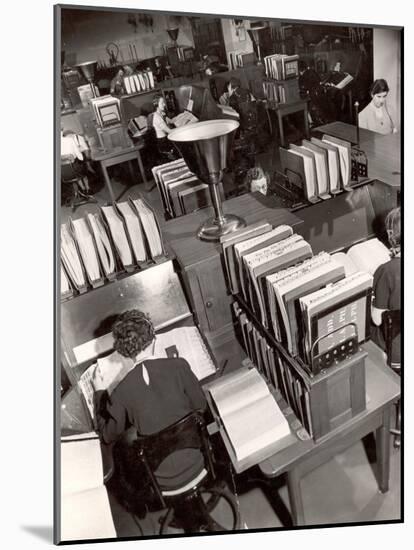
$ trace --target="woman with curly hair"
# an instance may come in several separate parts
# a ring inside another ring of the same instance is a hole
[[[173,424],[194,410],[205,410],[206,400],[198,381],[184,358],[158,358],[154,356],[155,333],[153,325],[148,316],[137,310],[130,310],[119,315],[112,328],[115,350],[128,361],[133,361],[134,366],[109,396],[98,369],[96,369],[93,382],[95,393],[95,407],[98,429],[102,441],[107,444],[114,442],[131,427],[141,435],[148,435],[156,433]],[[201,453],[194,449],[185,449],[175,453],[164,461],[155,473],[162,488],[174,489],[199,474],[204,465]]]

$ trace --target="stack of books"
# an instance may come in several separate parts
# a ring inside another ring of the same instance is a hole
[[[140,92],[145,92],[155,88],[154,77],[152,71],[149,69],[144,71],[140,71],[135,74],[128,76],[124,76],[124,85],[127,95]]]
[[[378,266],[389,260],[389,250],[376,239],[355,245],[347,254],[329,254],[323,251],[314,257],[310,245],[302,236],[295,234],[290,226],[282,225],[274,228],[264,221],[253,224],[222,238],[222,245],[229,286],[233,294],[240,296],[261,324],[288,352],[292,357],[300,357],[304,363],[311,366],[312,360],[310,353],[315,341],[323,337],[325,341],[316,351],[322,353],[349,338],[349,328],[341,332],[346,325],[352,325],[360,343],[369,337],[366,325],[370,318],[368,303],[373,281],[373,274]]]
[[[104,96],[90,99],[95,116],[96,122],[101,128],[105,128],[113,125],[120,124],[121,120],[120,99],[109,95]]]
[[[248,52],[240,50],[236,50],[228,52],[228,65],[231,71],[232,70],[255,64],[256,57],[254,52]]]
[[[284,80],[299,77],[299,71],[298,66],[299,56],[297,55],[276,54],[269,55],[264,58],[266,77],[278,80]]]
[[[165,209],[171,217],[177,217],[191,212],[211,204],[211,199],[208,185],[202,182],[191,172],[183,159],[179,159],[153,168],[152,170],[153,176],[162,197]]]

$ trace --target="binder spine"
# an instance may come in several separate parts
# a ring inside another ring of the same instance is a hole
[[[92,230],[86,218],[85,224],[88,229],[90,233],[96,258],[98,263],[98,268],[101,275],[96,279],[92,279],[85,264],[81,251],[81,247],[77,237],[75,228],[73,223],[72,218],[69,218],[70,227],[79,252],[79,257],[84,269],[84,273],[86,274],[86,277],[93,289],[94,288],[98,288],[104,284],[104,279],[102,275],[103,272],[102,269]]]
[[[116,262],[117,268],[116,279],[123,272],[132,272],[135,268],[134,264],[124,265],[111,231],[110,227],[103,210],[99,205],[99,213],[101,221],[108,235],[112,248]],[[122,223],[125,234],[126,234],[125,226],[121,217],[120,219]],[[115,202],[107,205],[113,207],[117,204]],[[119,218],[119,215],[115,208],[114,208],[116,214]],[[131,255],[133,258],[133,254],[131,250]],[[129,246],[129,240],[128,243]]]

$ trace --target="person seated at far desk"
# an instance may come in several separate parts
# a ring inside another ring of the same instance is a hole
[[[128,430],[128,435],[133,430],[141,435],[148,435],[156,433],[173,424],[195,410],[205,410],[207,405],[204,394],[187,361],[182,358],[158,358],[154,356],[155,340],[156,336],[152,322],[145,314],[137,310],[129,310],[118,316],[112,328],[115,350],[127,361],[133,362],[134,366],[112,392],[110,396],[105,389],[105,384],[98,367],[94,373],[93,384],[95,392],[94,400],[98,429],[101,441],[105,444],[112,443]],[[162,489],[174,489],[196,477],[204,468],[204,462],[201,452],[197,449],[183,449],[164,459],[155,473]]]
[[[153,103],[154,112],[148,117],[149,125],[154,130],[157,143],[158,151],[169,156],[174,156],[176,157],[173,145],[168,141],[167,136],[175,127],[174,122],[166,115],[166,103],[165,98],[161,95],[156,95],[153,99],[152,103]]]
[[[240,80],[236,77],[232,77],[227,85],[227,92],[224,92],[218,101],[223,105],[227,105],[231,107],[235,110],[240,114],[240,104],[248,102],[255,101],[254,97],[249,90],[242,88]]]
[[[90,165],[90,149],[85,139],[81,134],[77,134],[71,131],[65,131],[61,128],[61,158],[62,178],[77,177],[80,190],[86,195],[90,195],[90,189],[88,175],[88,171],[93,175],[94,171]]]
[[[359,113],[358,118],[360,127],[385,135],[398,132],[389,112],[386,99],[389,92],[389,88],[385,79],[376,79],[370,88],[371,102]]]
[[[385,350],[385,344],[384,333],[382,325],[382,316],[385,311],[399,311],[401,308],[401,213],[399,207],[390,211],[387,216],[385,222],[389,242],[391,246],[391,259],[387,262],[379,266],[374,274],[373,291],[374,296],[371,308],[371,315],[374,326],[372,332],[372,338],[381,348]],[[400,333],[394,339],[392,345],[392,363],[400,364]]]

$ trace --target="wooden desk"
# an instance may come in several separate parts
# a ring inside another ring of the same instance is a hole
[[[365,411],[330,433],[316,443],[312,440],[300,441],[274,455],[260,464],[260,469],[266,477],[272,479],[286,472],[292,518],[294,525],[306,525],[300,485],[301,478],[320,465],[326,462],[370,433],[375,431],[376,439],[377,465],[377,475],[378,485],[381,492],[387,492],[389,488],[390,436],[390,417],[392,405],[400,396],[400,379],[385,363],[381,350],[372,342],[368,342],[363,346],[368,353],[366,363],[367,407]]]
[[[278,123],[280,139],[280,145],[285,146],[287,145],[285,138],[283,124],[283,117],[297,112],[303,112],[305,133],[307,138],[309,137],[308,105],[308,99],[301,99],[294,102],[273,104],[266,102],[266,108],[269,112],[269,110],[275,111],[278,119]],[[272,126],[271,128],[271,133],[273,133]],[[270,121],[270,115],[269,118]]]
[[[105,181],[107,187],[112,201],[116,201],[113,191],[111,181],[107,169],[109,167],[123,163],[128,161],[137,160],[142,180],[146,186],[148,186],[140,151],[146,146],[143,142],[136,144],[132,147],[125,149],[106,152],[95,149],[91,150],[91,159],[100,163]]]
[[[360,129],[360,148],[367,154],[368,160],[368,175],[370,179],[382,181],[390,186],[399,188],[401,184],[401,143],[400,134],[394,134],[384,135],[361,128]],[[351,142],[356,145],[357,139],[357,134],[355,126],[341,122],[333,122],[313,129],[312,133],[322,134],[326,133],[331,135]]]

